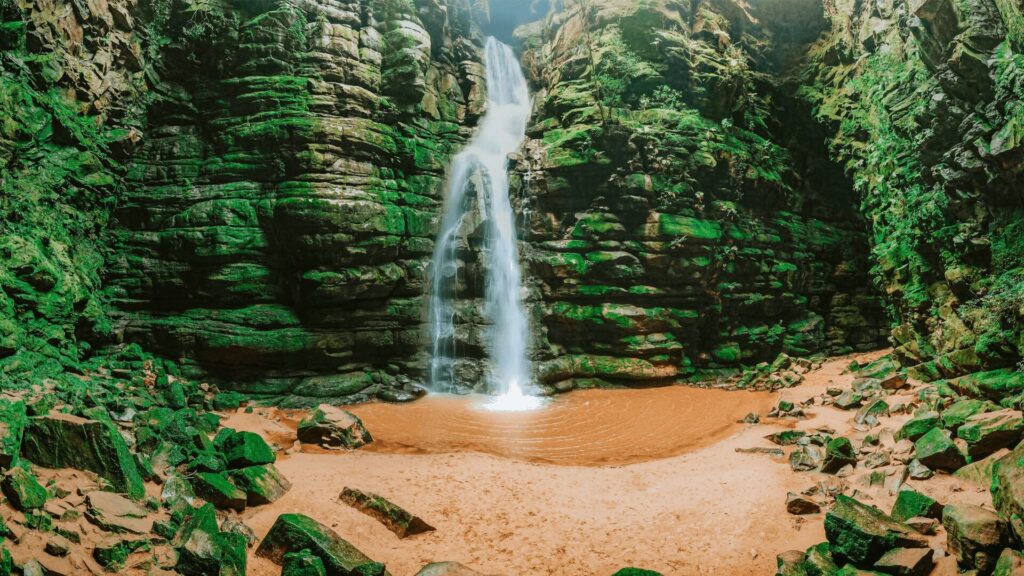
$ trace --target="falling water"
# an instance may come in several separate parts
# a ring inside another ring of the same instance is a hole
[[[453,160],[444,213],[434,252],[431,283],[432,293],[429,319],[432,333],[431,385],[434,391],[445,392],[454,390],[456,350],[454,295],[458,272],[457,249],[460,229],[470,207],[467,195],[472,183],[476,182],[485,229],[485,247],[488,252],[485,315],[490,322],[491,365],[494,381],[490,389],[499,394],[492,407],[500,409],[527,409],[538,403],[530,394],[530,368],[527,356],[528,324],[521,300],[521,279],[514,212],[509,199],[508,156],[519,148],[523,141],[532,106],[525,78],[515,54],[509,47],[493,38],[489,38],[486,47],[488,108],[475,139]]]

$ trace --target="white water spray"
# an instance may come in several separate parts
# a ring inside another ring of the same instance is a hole
[[[521,299],[521,276],[514,214],[509,200],[508,156],[519,148],[523,141],[532,106],[524,74],[512,49],[493,38],[488,38],[485,53],[488,96],[488,108],[476,136],[452,163],[444,213],[434,252],[431,282],[430,322],[432,338],[432,355],[430,369],[430,387],[437,392],[448,392],[454,390],[456,350],[454,297],[458,271],[457,249],[460,229],[469,207],[467,192],[475,177],[479,187],[478,193],[486,232],[485,247],[488,252],[485,315],[490,322],[491,362],[494,382],[490,389],[499,395],[487,407],[500,410],[523,410],[540,406],[539,399],[530,395],[530,368],[527,356],[528,326]]]

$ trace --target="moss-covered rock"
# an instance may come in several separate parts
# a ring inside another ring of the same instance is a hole
[[[840,494],[836,499],[836,506],[826,515],[825,529],[831,555],[860,566],[870,567],[887,552],[895,548],[927,548],[927,540],[915,532],[908,526],[896,521],[876,508],[863,504],[852,498]]]
[[[29,460],[39,465],[52,468],[75,468],[94,472],[109,481],[116,490],[127,494],[134,499],[141,499],[145,494],[143,482],[134,459],[118,429],[102,409],[93,409],[86,412],[87,418],[57,413],[29,419],[21,454]]]
[[[967,458],[960,449],[950,438],[947,432],[940,428],[933,428],[915,441],[915,458],[929,468],[950,471],[954,471],[967,464]]]
[[[48,498],[47,491],[29,471],[19,467],[15,467],[8,471],[0,481],[0,487],[12,506],[21,511],[28,511],[42,509]]]
[[[258,548],[257,555],[279,564],[283,563],[285,554],[307,550],[321,560],[329,576],[350,574],[359,567],[373,563],[369,558],[330,529],[309,517],[298,514],[286,514],[279,517]]]

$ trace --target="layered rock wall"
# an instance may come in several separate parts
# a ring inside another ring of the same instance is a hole
[[[935,379],[994,369],[989,378],[997,380],[1019,363],[1024,347],[1021,325],[1024,312],[1024,197],[1021,190],[1024,113],[1024,21],[1019,0],[930,0],[910,2],[863,2],[850,0],[825,2],[832,28],[810,52],[799,95],[813,105],[817,118],[832,131],[830,149],[854,180],[863,212],[871,225],[872,275],[886,293],[886,301],[897,326],[891,333],[899,358],[922,378]]]
[[[239,3],[223,6],[213,39],[184,40],[165,49],[167,63],[155,103],[150,107],[148,135],[130,170],[130,194],[115,213],[121,232],[121,256],[110,269],[125,323],[125,338],[189,363],[201,371],[260,397],[291,396],[296,402],[367,397],[394,383],[394,374],[419,371],[425,365],[422,320],[426,274],[447,160],[481,111],[484,93],[473,12],[463,2],[340,1]]]
[[[886,320],[868,277],[867,242],[850,183],[828,159],[810,112],[777,86],[794,63],[792,43],[807,46],[826,25],[820,7],[792,6],[791,19],[766,6],[774,21],[733,2],[605,2],[571,2],[541,25],[523,29],[527,62],[539,91],[532,137],[518,166],[530,276],[534,279],[532,298],[542,381],[559,389],[615,383],[664,382],[706,378],[709,371],[729,370],[774,358],[780,352],[803,355],[875,348],[884,342]],[[774,22],[786,23],[789,37],[778,38]]]

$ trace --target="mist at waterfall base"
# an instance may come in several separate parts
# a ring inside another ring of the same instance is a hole
[[[458,258],[459,231],[471,207],[467,194],[475,179],[478,184],[479,205],[485,230],[485,246],[487,266],[484,314],[490,323],[487,337],[490,343],[491,391],[497,394],[483,404],[482,408],[504,411],[532,410],[543,405],[542,399],[531,394],[530,364],[527,353],[529,330],[521,299],[521,275],[514,214],[509,197],[508,156],[519,148],[524,140],[532,105],[525,77],[515,54],[510,47],[492,38],[488,39],[485,52],[488,95],[488,107],[475,138],[452,162],[444,211],[432,261],[429,321],[432,343],[430,370],[430,389],[435,392],[455,391],[456,335],[454,299],[459,265]]]

